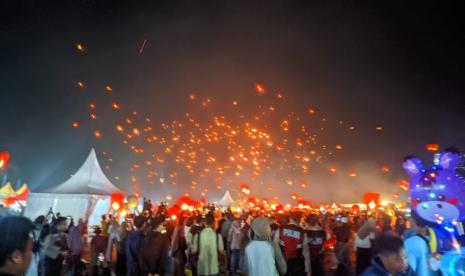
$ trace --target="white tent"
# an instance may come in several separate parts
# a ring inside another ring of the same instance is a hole
[[[229,191],[230,190],[227,190],[222,198],[218,203],[219,205],[223,206],[227,207],[225,206],[230,206],[234,201]]]
[[[26,216],[33,219],[40,215],[45,215],[51,207],[55,213],[58,212],[64,216],[72,216],[76,221],[80,218],[84,218],[89,220],[89,225],[99,224],[101,215],[107,213],[110,209],[111,194],[116,193],[123,193],[121,190],[111,183],[102,170],[99,164],[95,150],[92,148],[85,162],[72,177],[59,185],[36,193],[31,193],[28,198],[25,213]]]

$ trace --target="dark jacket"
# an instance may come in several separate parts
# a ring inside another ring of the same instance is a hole
[[[170,240],[168,234],[163,234],[159,232],[151,232],[147,235],[145,239],[139,255],[139,260],[141,275],[147,275],[148,273],[155,274],[164,275],[166,262],[170,245]]]
[[[335,235],[336,239],[337,242],[346,243],[349,241],[351,232],[350,227],[348,224],[343,224],[343,225],[336,227],[335,227],[333,231]]]
[[[134,231],[129,233],[127,238],[126,245],[126,253],[127,269],[129,273],[136,273],[139,271],[138,268],[138,256],[142,243],[143,237],[143,233],[139,231]]]
[[[379,256],[377,256],[372,259],[372,264],[359,276],[390,276],[390,275],[386,270]],[[414,275],[413,271],[409,267],[406,272],[402,273],[399,273],[394,276],[414,276]]]

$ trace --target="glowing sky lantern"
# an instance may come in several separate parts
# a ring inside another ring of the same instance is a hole
[[[365,193],[363,197],[364,197],[364,201],[367,206],[371,209],[375,209],[376,207],[379,203],[380,196],[378,193],[368,192],[370,193]]]
[[[349,170],[348,175],[352,177],[356,177],[357,175],[358,174],[354,171],[350,171]]]
[[[109,93],[111,93],[113,90],[112,86],[110,85],[106,85],[105,90]]]
[[[383,130],[383,126],[378,126],[374,129],[378,132],[381,132]]]
[[[227,118],[219,112],[202,109],[201,102],[206,105],[214,100],[208,97],[199,98],[193,94],[188,95],[190,101],[198,100],[199,104],[188,105],[195,110],[186,110],[183,117],[172,120],[167,120],[159,124],[151,124],[151,119],[140,112],[130,112],[118,123],[113,116],[109,118],[114,121],[106,122],[108,117],[106,112],[99,113],[96,129],[105,127],[106,123],[114,126],[121,136],[117,136],[132,153],[140,154],[145,151],[148,155],[138,155],[144,160],[136,160],[142,166],[138,169],[142,177],[149,177],[146,182],[153,185],[165,182],[169,184],[180,183],[182,175],[186,173],[199,183],[205,183],[207,178],[217,181],[216,187],[221,189],[220,181],[236,181],[237,176],[257,181],[264,175],[274,172],[277,176],[276,183],[308,187],[298,179],[304,179],[316,162],[323,163],[334,153],[329,146],[319,144],[319,126],[314,127],[301,120],[306,110],[294,111],[280,107],[285,101],[277,102],[284,97],[283,92],[276,92],[272,98],[256,105],[256,112],[237,113],[237,118]],[[148,172],[156,170],[157,163],[167,163],[167,178]],[[103,106],[111,105],[115,110],[120,106],[108,97]],[[262,83],[255,87],[258,93],[265,93],[265,88]],[[200,192],[204,188],[190,184],[189,187]],[[199,107],[202,114],[201,120],[196,118]],[[236,106],[241,99],[228,102]],[[311,107],[308,113],[313,114],[318,111]],[[296,174],[295,179],[288,177],[290,172]],[[342,144],[335,144],[336,149],[343,149]],[[94,134],[97,138],[101,137],[101,132]],[[329,168],[330,172],[337,172],[335,168]],[[274,189],[274,185],[269,185],[267,189]],[[109,85],[107,91],[111,93],[112,89]],[[221,158],[224,151],[226,158]],[[116,133],[108,132],[106,136]],[[270,120],[272,116],[276,116],[274,120]],[[146,162],[149,157],[150,162]],[[177,173],[173,174],[174,169]]]
[[[289,121],[287,120],[283,120],[281,123],[281,128],[284,132],[288,132],[289,130]]]
[[[95,109],[96,108],[96,104],[94,103],[89,103],[89,109]]]
[[[129,208],[133,208],[133,209],[137,207],[138,203],[138,199],[137,196],[133,195],[129,195],[127,198],[127,204]]]
[[[336,167],[330,167],[329,170],[330,172],[335,173],[337,171]]]
[[[95,113],[91,113],[89,116],[91,120],[96,120],[97,118],[96,114]]]
[[[95,130],[94,132],[94,136],[97,138],[101,138],[102,136],[102,132],[98,130]]]
[[[298,208],[301,209],[310,209],[312,207],[312,203],[310,201],[306,200],[298,200],[297,205],[298,203]]]
[[[113,193],[115,194],[111,194],[111,205],[112,209],[117,210],[118,210],[123,206],[123,202],[125,198],[124,194],[118,193]]]
[[[316,109],[312,107],[308,107],[310,108],[307,108],[307,112],[311,115],[314,115],[316,113]]]
[[[428,151],[435,152],[439,150],[439,144],[427,144],[426,146],[426,150]]]
[[[75,49],[80,53],[84,53],[86,50],[85,46],[81,43],[76,43],[75,45]]]
[[[132,131],[134,135],[139,136],[140,134],[140,130],[137,128],[133,128]]]
[[[360,212],[360,206],[356,204],[354,204],[351,208],[352,213],[355,213],[356,214]]]
[[[258,94],[260,95],[264,95],[266,91],[265,92],[265,87],[263,83],[256,83],[255,85],[255,89]]]
[[[384,173],[389,173],[390,172],[390,168],[388,166],[384,165],[382,166],[381,167],[381,171]]]
[[[85,88],[85,83],[81,81],[78,81],[77,83],[78,87],[82,89]]]
[[[399,188],[404,191],[407,191],[409,188],[409,182],[407,180],[403,179],[399,181],[398,184]]]
[[[250,186],[244,183],[243,182],[240,186],[241,190],[242,193],[246,195],[249,195],[251,192]]]
[[[116,126],[116,130],[119,132],[123,132],[124,131],[124,127],[121,125],[117,124]]]
[[[115,110],[120,110],[120,104],[116,102],[113,102],[112,104],[112,108]]]
[[[0,170],[4,170],[7,169],[9,165],[10,155],[8,151],[1,151],[0,154]]]
[[[77,121],[73,121],[72,124],[73,128],[78,128],[80,125],[81,124]]]
[[[111,205],[113,210],[119,210],[121,206],[118,202],[113,202]]]

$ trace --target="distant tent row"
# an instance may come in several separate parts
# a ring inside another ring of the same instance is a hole
[[[40,215],[46,215],[51,208],[54,213],[58,212],[63,216],[71,216],[76,221],[81,218],[88,220],[89,225],[95,225],[100,223],[101,216],[110,210],[111,198],[112,193],[124,193],[108,179],[100,167],[95,150],[92,148],[86,160],[76,173],[67,180],[61,184],[47,189],[39,190],[38,192],[30,193],[28,198],[25,212],[25,216],[34,219]]]
[[[89,225],[95,225],[100,223],[101,216],[109,212],[111,207],[111,194],[125,194],[109,180],[102,170],[97,158],[96,151],[92,148],[86,160],[74,175],[60,185],[30,193],[28,187],[23,185],[16,193],[9,183],[0,189],[0,200],[4,194],[6,198],[13,195],[22,200],[27,200],[25,212],[25,216],[34,219],[41,215],[46,215],[50,209],[55,213],[59,212],[63,216],[70,216],[76,220],[82,218],[88,220]],[[223,206],[230,206],[234,201],[229,191],[226,191],[219,204]]]

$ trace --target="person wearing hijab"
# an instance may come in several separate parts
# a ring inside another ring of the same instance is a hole
[[[251,224],[251,229],[253,233],[251,242],[246,246],[244,258],[243,270],[247,276],[255,276],[268,275],[272,276],[285,275],[287,268],[286,263],[280,249],[271,242],[270,243],[271,233],[270,221],[265,217],[256,217]]]

